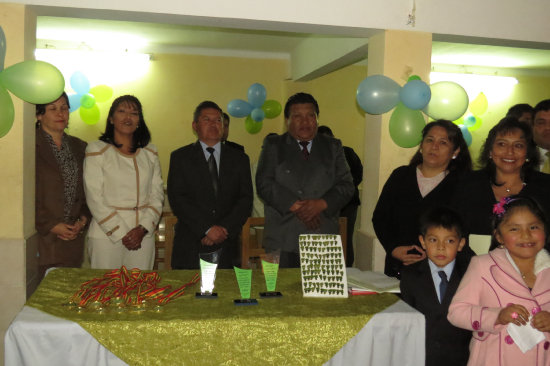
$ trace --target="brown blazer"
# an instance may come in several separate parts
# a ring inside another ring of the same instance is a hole
[[[82,234],[72,241],[63,241],[50,231],[55,225],[63,221],[64,186],[61,173],[54,155],[48,142],[41,129],[37,127],[36,134],[36,180],[35,203],[35,225],[39,235],[39,265],[48,267],[57,266],[78,267],[82,264],[85,235]],[[76,199],[71,212],[71,216],[79,217],[85,215],[89,219],[91,215],[86,203],[83,185],[82,167],[87,143],[75,137],[67,136],[71,151],[74,155],[78,164],[79,173],[77,193]]]

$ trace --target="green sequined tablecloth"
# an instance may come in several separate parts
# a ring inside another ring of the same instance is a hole
[[[234,272],[230,270],[218,270],[215,284],[219,299],[195,299],[195,292],[199,290],[199,283],[187,289],[185,294],[164,306],[160,312],[152,311],[119,313],[109,310],[99,313],[89,310],[79,312],[64,305],[79,288],[82,283],[96,277],[100,277],[106,272],[101,270],[59,268],[50,272],[26,304],[56,316],[77,322],[104,346],[118,357],[130,365],[258,365],[267,363],[281,365],[320,365],[327,361],[365,325],[371,317],[397,301],[397,296],[390,294],[355,296],[346,299],[324,298],[304,298],[302,294],[300,272],[296,269],[280,269],[276,289],[284,294],[281,298],[260,299],[258,293],[266,290],[262,272],[253,272],[252,297],[256,297],[259,304],[254,306],[235,306],[232,301],[240,296]],[[167,271],[159,273],[162,279],[161,286],[171,285],[174,289],[190,281],[196,271]]]

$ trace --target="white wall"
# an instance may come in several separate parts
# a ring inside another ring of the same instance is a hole
[[[163,22],[248,28],[356,35],[368,36],[377,29],[416,30],[438,34],[545,43],[550,43],[550,23],[547,18],[550,8],[549,0],[408,0],[346,0],[338,2],[331,0],[281,0],[277,1],[253,0],[156,0],[13,0],[9,2],[43,6],[37,9],[38,14],[61,15],[155,22]],[[414,2],[416,6],[416,23],[414,28],[407,24],[408,16]],[[52,7],[65,7],[63,14],[57,9],[52,11]],[[88,9],[85,13],[78,9]]]

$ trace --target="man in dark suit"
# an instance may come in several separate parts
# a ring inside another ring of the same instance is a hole
[[[358,208],[361,203],[359,196],[358,185],[362,182],[363,176],[363,166],[359,157],[351,147],[343,146],[345,156],[353,179],[354,189],[354,193],[351,199],[342,209],[340,215],[347,218],[347,230],[346,267],[352,267],[354,262],[354,256],[353,237]],[[332,131],[328,126],[319,126],[318,131],[319,134],[324,134],[331,137],[335,137]]]
[[[281,249],[280,267],[298,267],[300,264],[298,240],[300,234],[314,233],[337,234],[339,213],[342,207],[350,201],[354,191],[353,183],[340,140],[317,134],[317,120],[319,109],[317,102],[310,94],[298,93],[289,98],[283,110],[288,129],[283,135],[269,136],[265,138],[259,160],[256,177],[257,191],[265,206],[265,225],[263,245],[269,253]]]
[[[426,366],[466,366],[469,356],[469,344],[472,332],[452,326],[447,319],[447,315],[450,303],[468,266],[471,256],[457,256],[457,252],[462,250],[465,244],[465,235],[461,218],[457,213],[447,207],[436,207],[424,213],[420,219],[420,234],[419,239],[423,248],[427,253],[427,258],[408,266],[404,266],[400,281],[401,295],[403,300],[425,315],[426,323]]]
[[[192,126],[198,137],[198,141],[172,152],[171,156],[167,191],[170,205],[178,220],[175,230],[174,246],[172,257],[172,267],[176,269],[199,269],[199,254],[213,252],[222,247],[219,268],[230,268],[234,265],[239,266],[238,260],[239,256],[238,239],[242,226],[251,212],[252,200],[252,187],[249,160],[248,156],[243,152],[221,144],[221,138],[223,133],[222,112],[218,105],[210,101],[204,101],[195,109]]]
[[[234,142],[230,141],[227,140],[229,133],[230,118],[228,114],[224,112],[223,115],[223,128],[222,143],[227,146],[229,146],[242,151],[243,152],[245,151],[244,146]]]

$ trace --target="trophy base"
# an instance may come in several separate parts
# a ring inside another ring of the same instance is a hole
[[[281,297],[283,296],[281,292],[275,291],[271,291],[269,292],[260,292],[260,297],[263,298],[272,298]]]
[[[235,299],[234,302],[235,305],[240,306],[254,305],[258,305],[258,303],[256,299]]]
[[[216,299],[218,298],[218,294],[216,293],[205,293],[197,292],[195,295],[196,298],[214,299]]]

